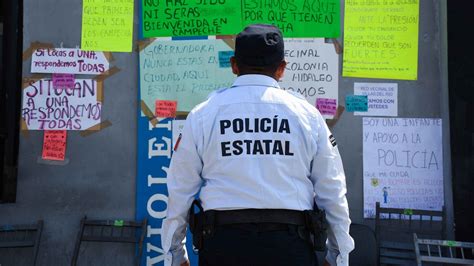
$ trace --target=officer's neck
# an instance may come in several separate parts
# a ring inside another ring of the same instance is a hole
[[[258,72],[248,72],[244,73],[239,73],[237,76],[239,77],[245,75],[262,75],[267,76],[276,80],[278,80],[276,76],[273,74]]]

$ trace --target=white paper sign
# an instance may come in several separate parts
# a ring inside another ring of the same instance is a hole
[[[96,75],[101,74],[109,70],[109,63],[103,52],[85,51],[78,49],[65,48],[45,49],[41,48],[34,51],[32,56],[31,69],[31,73],[52,73],[75,74],[87,74]]]
[[[100,123],[101,119],[102,103],[97,100],[97,81],[89,79],[76,79],[74,88],[53,88],[53,83],[51,79],[42,79],[30,84],[23,91],[23,98],[22,115],[28,130],[85,130]]]
[[[280,85],[283,89],[296,92],[304,96],[314,107],[318,98],[331,99],[335,99],[337,107],[338,93],[338,80],[339,60],[333,44],[329,43],[325,43],[323,38],[316,38],[306,39],[302,38],[292,39],[285,39],[285,59],[288,63]],[[333,118],[333,115],[323,115],[327,118]]]
[[[368,112],[354,112],[354,115],[365,116],[398,116],[398,83],[354,83],[354,95],[368,95]]]
[[[364,218],[375,218],[375,202],[380,202],[383,207],[430,210],[441,210],[444,203],[443,189],[442,119],[391,118],[375,118],[363,117],[363,165],[364,187]]]
[[[177,111],[190,111],[198,104],[206,100],[209,94],[216,90],[221,88],[230,87],[234,81],[235,76],[232,72],[229,59],[233,54],[232,49],[222,40],[193,40],[165,41],[157,39],[140,52],[140,84],[141,98],[144,102],[151,110],[155,110],[155,104],[157,100],[168,100],[177,101]]]

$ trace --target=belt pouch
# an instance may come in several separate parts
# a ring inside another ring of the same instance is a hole
[[[192,204],[191,205],[189,212],[189,224],[190,230],[193,236],[193,245],[195,249],[199,250],[202,248],[203,242],[203,231],[204,217],[204,213],[201,205],[199,201],[200,200],[194,200]],[[199,212],[195,214],[195,206],[199,208]]]
[[[317,209],[310,211],[305,211],[306,225],[308,229],[311,233],[313,238],[313,246],[314,250],[319,251],[326,251],[327,230],[328,226],[326,219],[325,211]]]

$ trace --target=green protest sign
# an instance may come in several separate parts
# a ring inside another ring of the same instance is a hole
[[[299,0],[277,1],[266,1],[242,0],[242,14],[243,26],[256,23],[265,23],[272,24],[279,27],[285,37],[321,37],[332,38],[339,37],[340,33],[340,0]]]
[[[187,36],[228,35],[238,33],[241,29],[241,2],[233,0],[142,0],[142,24],[143,38],[154,37]]]
[[[142,29],[143,37],[198,36],[221,35],[231,35],[236,34],[249,24],[264,23],[276,25],[281,29],[285,37],[319,37],[334,38],[340,36],[340,0],[297,0],[275,1],[235,0],[142,0]]]

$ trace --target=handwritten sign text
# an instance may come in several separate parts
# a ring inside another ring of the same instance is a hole
[[[30,82],[27,87],[23,90],[23,100],[22,115],[28,130],[85,130],[99,123],[101,119],[102,107],[101,102],[97,101],[97,81],[93,80],[81,79],[76,79],[74,87],[70,88],[54,88],[53,83],[51,79],[42,79],[35,82]]]

